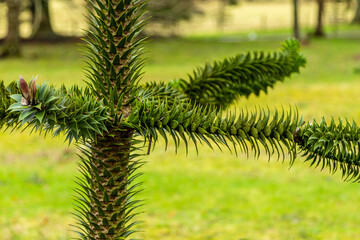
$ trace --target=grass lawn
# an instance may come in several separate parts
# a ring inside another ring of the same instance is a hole
[[[320,239],[333,240],[360,239],[358,227],[360,207],[360,187],[356,184],[341,181],[340,174],[331,175],[327,172],[309,168],[300,157],[289,171],[287,159],[284,164],[273,159],[268,163],[266,156],[256,159],[242,155],[234,156],[224,149],[223,153],[201,146],[199,155],[192,147],[187,157],[184,150],[175,155],[174,145],[170,145],[168,151],[164,153],[164,144],[160,142],[154,152],[146,159],[147,163],[143,169],[144,191],[141,196],[145,200],[141,238],[147,239],[178,240],[182,239],[197,240],[209,239],[232,240],[274,240]],[[72,236],[70,224],[75,223],[70,214],[74,203],[72,199],[77,164],[76,147],[67,146],[63,138],[46,138],[17,132],[0,134],[0,240],[68,239]],[[346,117],[360,122],[359,102],[360,74],[355,74],[355,69],[360,67],[360,50],[358,40],[314,40],[302,49],[308,60],[308,66],[299,74],[279,85],[267,95],[263,94],[258,98],[241,99],[234,108],[278,107],[296,105],[306,120],[335,117]],[[148,63],[145,69],[144,81],[165,81],[172,78],[186,78],[186,74],[201,63],[252,49],[275,50],[280,47],[280,42],[225,42],[218,38],[196,38],[152,41],[148,46]],[[62,45],[27,45],[24,50],[25,58],[0,61],[0,78],[7,82],[17,79],[20,73],[27,80],[39,73],[39,81],[50,81],[56,85],[82,84],[82,58],[75,44]]]

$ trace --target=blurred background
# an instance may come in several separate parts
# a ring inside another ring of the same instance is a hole
[[[297,12],[298,24],[301,31],[301,36],[306,36],[316,31],[319,21],[322,21],[322,27],[327,29],[326,34],[333,37],[339,33],[342,37],[345,33],[351,36],[357,36],[356,26],[360,21],[359,0],[353,0],[222,0],[149,0],[149,15],[151,20],[146,32],[155,36],[182,36],[232,34],[238,35],[240,32],[250,40],[254,40],[266,33],[282,35],[291,34],[294,24],[294,13]],[[51,37],[51,32],[64,37],[81,37],[88,26],[86,18],[86,0],[22,0],[19,17],[20,35],[24,39],[38,39],[44,36],[44,30],[49,30],[47,37]],[[7,7],[6,0],[0,0],[0,37],[4,38],[7,34]],[[321,11],[321,19],[319,19],[319,7]]]
[[[296,105],[305,120],[338,119],[360,122],[360,0],[149,0],[150,23],[144,33],[151,37],[146,49],[147,64],[144,69],[143,81],[168,81],[175,78],[185,78],[198,65],[247,51],[260,50],[265,52],[278,50],[285,39],[295,36],[302,42],[302,50],[308,60],[307,67],[298,74],[258,97],[251,96],[247,99],[240,99],[230,110],[246,108],[252,111],[259,107],[268,107],[272,110]],[[290,170],[286,159],[284,164],[273,158],[269,162],[265,155],[256,160],[253,156],[233,155],[225,149],[221,152],[200,146],[199,154],[191,147],[188,155],[181,151],[176,154],[172,144],[165,153],[164,143],[159,142],[143,169],[144,190],[141,196],[145,201],[142,230],[137,236],[147,239],[179,240],[184,239],[288,240],[306,239],[347,240],[360,239],[358,224],[360,220],[360,189],[357,183],[342,182],[340,174],[333,175],[313,168],[300,156]],[[67,145],[62,137],[53,139],[49,136],[29,135],[31,131],[13,132],[9,129],[0,135],[0,240],[69,239],[74,236],[71,225],[75,222],[71,215],[74,204],[73,198],[77,171],[76,147]],[[7,83],[18,79],[20,73],[27,81],[39,74],[39,82],[46,81],[58,86],[76,84],[84,86],[83,62],[81,37],[85,36],[88,25],[85,0],[0,0],[0,79]]]

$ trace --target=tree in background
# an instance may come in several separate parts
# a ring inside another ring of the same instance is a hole
[[[31,20],[33,27],[32,38],[37,39],[44,39],[46,40],[60,38],[62,37],[60,36],[53,31],[51,23],[50,12],[50,0],[29,0],[30,4],[29,5],[29,9],[31,13],[32,21]]]
[[[20,56],[21,51],[20,48],[20,34],[19,27],[20,23],[19,18],[21,6],[21,0],[6,0],[6,2],[8,9],[7,15],[8,25],[8,32],[3,44],[2,49],[1,47],[0,57],[16,57]]]
[[[161,23],[165,28],[174,28],[182,20],[190,20],[194,13],[200,13],[195,4],[195,0],[180,0],[182,1],[174,0],[149,0],[148,6],[148,17],[151,17],[151,22]]]
[[[317,2],[318,7],[317,12],[317,19],[316,26],[314,34],[314,36],[321,37],[325,36],[325,34],[323,28],[323,21],[324,13],[325,7],[324,9],[325,1],[326,0],[316,0]]]
[[[360,0],[356,0],[357,4],[356,11],[352,21],[353,24],[360,24]]]
[[[296,111],[275,111],[272,115],[269,109],[260,109],[254,112],[243,110],[238,115],[224,111],[239,98],[267,91],[277,83],[297,72],[305,65],[305,58],[299,53],[300,45],[296,40],[286,41],[280,51],[266,54],[262,52],[242,54],[198,68],[186,80],[182,79],[167,83],[163,82],[140,84],[144,62],[141,54],[146,37],[138,37],[145,24],[143,17],[144,1],[132,0],[93,0],[89,33],[86,50],[88,59],[87,76],[87,88],[81,89],[76,86],[55,88],[47,84],[37,85],[36,78],[27,83],[21,76],[19,82],[12,82],[7,87],[0,81],[0,127],[28,128],[45,133],[52,132],[54,136],[64,133],[68,142],[75,141],[82,153],[80,171],[84,175],[77,180],[78,186],[77,210],[75,214],[78,224],[79,239],[93,240],[102,239],[116,240],[132,238],[137,223],[136,210],[143,202],[136,198],[140,184],[136,179],[141,173],[143,146],[148,144],[150,149],[161,137],[167,143],[170,137],[175,143],[176,148],[180,148],[180,142],[185,143],[186,151],[189,144],[203,143],[211,147],[227,148],[234,151],[255,152],[255,156],[263,154],[285,158],[287,152],[290,157],[290,163],[294,162],[298,149],[313,166],[327,167],[333,172],[340,170],[344,177],[358,181],[360,177],[359,144],[360,130],[355,123],[341,122],[337,124],[332,120],[329,125],[323,120],[319,123],[312,121],[305,124]]]
[[[299,10],[299,5],[297,4],[299,4],[298,0],[293,0],[293,34],[296,39],[300,40],[300,34],[298,14]]]
[[[202,11],[198,8],[196,0],[184,0],[180,1],[176,0],[149,0],[149,10],[148,14],[151,18],[151,22],[163,24],[162,25],[166,28],[174,29],[180,21],[185,20],[190,20],[196,14],[202,14]],[[222,30],[224,26],[226,18],[225,10],[226,6],[230,5],[234,5],[238,4],[238,0],[218,0],[219,5],[218,9],[217,22],[218,27]],[[209,0],[203,0],[205,2]],[[175,35],[173,31],[172,35]]]
[[[218,14],[217,21],[217,25],[220,31],[223,31],[224,29],[225,24],[226,20],[226,6],[230,5],[231,6],[237,5],[240,2],[237,0],[219,0],[218,3],[219,3],[218,8]]]

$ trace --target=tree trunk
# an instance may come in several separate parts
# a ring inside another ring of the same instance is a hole
[[[8,32],[3,45],[0,55],[0,57],[15,57],[20,56],[20,34],[19,27],[20,23],[19,19],[21,3],[21,0],[6,0],[6,3],[8,7],[7,20],[8,18]]]
[[[40,0],[41,2],[41,12],[42,12],[40,21],[38,27],[34,28],[33,37],[35,39],[50,39],[59,38],[59,35],[55,34],[53,30],[51,24],[50,17],[49,4],[50,0]],[[35,23],[34,21],[36,12],[34,7],[32,8],[33,22]],[[33,6],[36,6],[35,1],[37,0],[31,0]]]
[[[88,173],[87,183],[82,184],[83,192],[87,192],[86,196],[83,196],[79,202],[85,203],[85,216],[84,223],[89,224],[87,235],[92,239],[104,239],[109,240],[126,239],[133,232],[131,223],[135,214],[130,209],[136,208],[138,201],[133,200],[133,196],[136,192],[136,186],[131,182],[137,177],[132,173],[137,169],[138,165],[131,155],[132,149],[132,138],[133,134],[132,130],[119,131],[110,130],[108,135],[99,138],[96,143],[91,143],[87,149],[81,147],[80,149],[88,159],[83,159],[83,165]]]
[[[29,10],[31,14],[31,24],[34,25],[35,23],[36,16],[35,18],[36,12],[36,5],[35,1],[37,0],[30,0],[29,5],[27,10]]]
[[[298,0],[293,0],[293,7],[294,13],[293,11],[294,16],[293,21],[294,19],[293,26],[293,31],[294,31],[293,33],[295,38],[299,40],[300,40],[299,21],[298,23]]]
[[[357,0],[357,6],[356,11],[354,17],[352,21],[353,24],[360,24],[360,0]]]
[[[90,51],[88,56],[93,67],[89,70],[90,78],[94,85],[95,95],[111,109],[110,119],[107,125],[107,132],[100,136],[84,147],[78,146],[83,153],[81,170],[85,179],[78,182],[82,188],[77,191],[81,195],[78,199],[79,207],[77,216],[79,229],[82,230],[81,239],[104,239],[108,240],[129,239],[129,235],[136,231],[132,228],[137,223],[133,217],[138,214],[134,211],[139,204],[139,200],[134,200],[134,196],[138,192],[135,178],[141,174],[134,173],[139,166],[138,154],[134,152],[137,148],[133,144],[137,141],[144,142],[133,137],[135,130],[128,127],[125,123],[132,111],[131,103],[134,99],[135,86],[138,76],[138,71],[141,60],[139,53],[143,39],[137,38],[137,34],[142,30],[142,25],[135,21],[143,8],[143,1],[133,0],[92,0],[93,11],[89,13],[93,21],[90,38],[88,40],[89,46],[97,51]]]
[[[317,0],[318,6],[317,24],[316,27],[315,31],[314,36],[320,37],[324,37],[325,35],[323,29],[323,23],[324,5],[325,1],[323,0]]]

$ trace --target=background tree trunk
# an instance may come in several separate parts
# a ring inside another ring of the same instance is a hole
[[[357,6],[356,11],[354,17],[352,21],[353,24],[360,24],[360,0],[357,0]]]
[[[226,14],[225,9],[227,0],[220,0],[219,2],[218,11],[217,26],[219,31],[222,32],[224,31],[225,22]]]
[[[52,39],[60,37],[53,30],[51,25],[50,16],[49,4],[50,0],[40,0],[41,4],[41,18],[38,27],[35,27],[36,11],[35,9],[37,0],[31,0],[31,5],[32,5],[31,9],[34,27],[33,38],[36,39]]]
[[[316,27],[314,34],[314,36],[321,37],[325,36],[323,29],[323,23],[324,5],[325,1],[323,0],[317,0],[318,6],[317,24]]]
[[[6,2],[8,9],[7,17],[8,21],[8,32],[3,45],[0,55],[0,57],[13,57],[20,56],[20,35],[19,26],[20,24],[19,19],[21,3],[21,0],[6,0]]]
[[[293,22],[294,20],[293,25],[293,31],[294,31],[293,33],[295,38],[299,40],[300,40],[299,21],[298,23],[298,0],[293,0],[293,8],[294,12],[293,13],[294,15]]]

